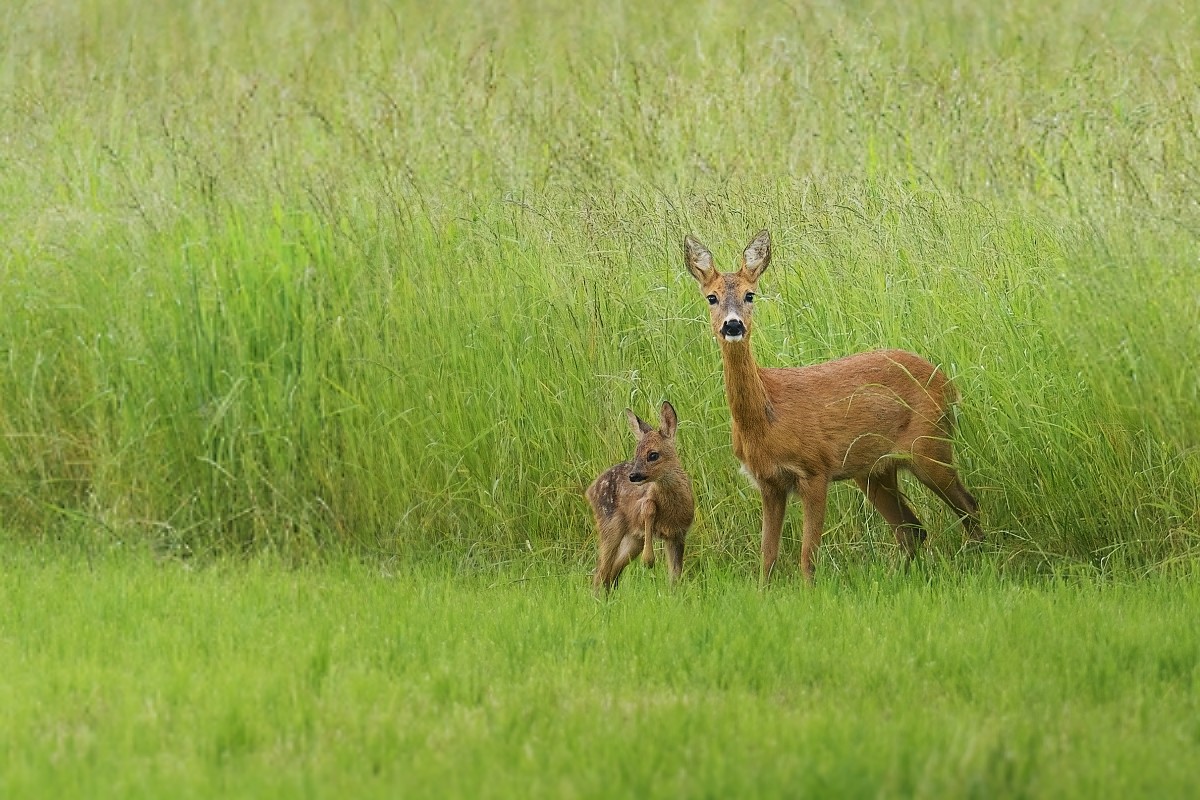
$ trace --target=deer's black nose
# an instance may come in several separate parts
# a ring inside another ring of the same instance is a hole
[[[629,480],[634,483],[639,483],[643,482],[647,480],[647,476],[643,473],[635,473],[637,472],[629,474]]]
[[[742,336],[747,332],[743,323],[740,319],[732,318],[724,321],[720,331],[723,336],[730,337]]]

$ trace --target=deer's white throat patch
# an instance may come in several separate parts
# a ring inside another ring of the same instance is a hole
[[[748,481],[751,484],[757,489],[761,490],[761,486],[756,478],[746,465],[743,463],[740,468],[741,473]]]

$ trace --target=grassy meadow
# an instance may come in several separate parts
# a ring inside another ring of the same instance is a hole
[[[6,676],[0,687],[0,791],[4,796],[175,797],[607,797],[611,796],[796,797],[1187,797],[1195,794],[1200,743],[1200,643],[1195,635],[1200,583],[1153,576],[1140,583],[1056,582],[1022,585],[986,572],[939,571],[917,580],[883,569],[859,569],[808,591],[760,591],[749,581],[713,575],[687,582],[669,596],[639,568],[622,584],[620,600],[596,604],[573,576],[549,569],[504,581],[423,568],[388,570],[343,562],[288,571],[273,563],[238,561],[194,572],[163,562],[96,559],[90,567],[9,555],[0,599],[9,624],[0,645]]]
[[[1195,794],[1198,657],[1196,568],[1200,556],[1200,14],[1186,4],[1061,2],[643,3],[485,2],[17,0],[0,8],[0,657],[0,794],[359,794],[412,790],[467,795],[754,794],[1027,796]],[[915,483],[909,495],[932,534],[920,567],[903,573],[890,532],[854,489],[834,488],[814,591],[797,576],[799,511],[790,512],[776,586],[757,589],[759,497],[736,472],[717,352],[703,300],[683,265],[680,239],[694,232],[726,268],[761,227],[775,239],[756,314],[754,350],[762,366],[799,365],[875,347],[911,348],[948,370],[962,395],[957,452],[989,537],[979,552],[962,553],[958,524]],[[620,409],[651,415],[664,398],[680,412],[680,450],[699,502],[683,586],[673,594],[639,568],[608,605],[587,593],[595,545],[582,488],[633,449]]]

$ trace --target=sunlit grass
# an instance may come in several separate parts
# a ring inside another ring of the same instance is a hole
[[[344,563],[290,571],[271,561],[225,562],[197,570],[116,553],[83,559],[39,555],[5,556],[0,654],[3,658],[0,791],[5,795],[176,796],[317,794],[479,796],[719,795],[954,796],[1188,796],[1198,788],[1193,766],[1199,754],[1195,618],[1200,606],[1194,580],[1011,582],[991,570],[930,569],[914,574],[860,567],[809,590],[797,583],[765,593],[731,573],[698,575],[668,594],[663,576],[635,568],[608,604],[592,599],[585,570],[561,571],[530,559],[523,568],[483,577],[440,567],[396,570]]]

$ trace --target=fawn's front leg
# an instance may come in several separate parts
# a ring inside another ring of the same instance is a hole
[[[656,515],[656,507],[654,501],[649,498],[643,498],[639,503],[639,510],[638,517],[644,536],[642,555],[643,562],[648,567],[653,567],[655,563],[655,553],[653,539],[653,533]]]

